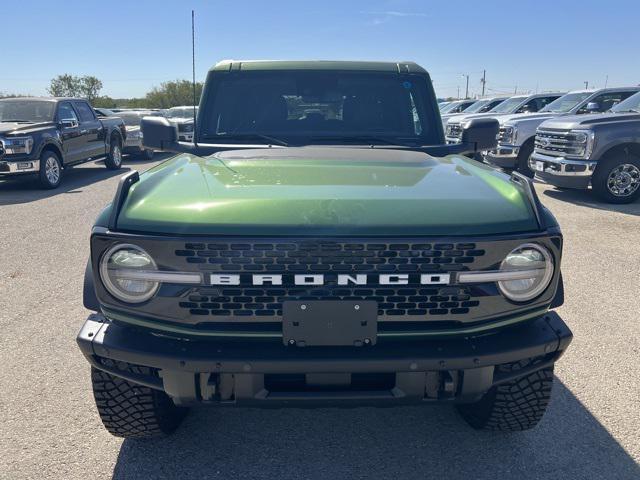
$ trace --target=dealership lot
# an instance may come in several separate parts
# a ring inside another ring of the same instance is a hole
[[[87,313],[81,305],[82,278],[88,251],[89,228],[99,211],[112,197],[120,174],[91,163],[70,170],[59,190],[44,191],[17,181],[0,181],[0,423],[0,478],[85,478],[89,472],[93,478],[177,477],[252,478],[359,478],[364,477],[425,478],[606,478],[627,479],[640,478],[640,451],[637,372],[640,359],[640,296],[640,203],[618,206],[599,203],[587,192],[559,191],[538,183],[539,198],[555,213],[565,233],[564,273],[567,302],[559,311],[575,334],[574,344],[558,365],[553,402],[541,425],[531,432],[508,434],[475,433],[449,407],[337,410],[203,410],[195,412],[171,439],[150,441],[124,441],[111,436],[101,427],[91,393],[88,367],[75,344],[75,336]],[[125,168],[146,169],[160,161],[160,156],[152,161],[125,161]]]

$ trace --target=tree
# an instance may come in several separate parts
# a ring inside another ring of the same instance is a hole
[[[188,105],[193,105],[193,87],[191,82],[187,80],[176,80],[161,83],[160,87],[154,87],[145,96],[146,101],[148,108],[170,108],[175,106]],[[196,82],[196,102],[199,102],[203,87],[203,82]]]
[[[89,101],[92,102],[99,97],[99,93],[103,86],[101,81],[97,78],[93,76],[85,76],[81,77],[68,74],[59,75],[51,80],[48,91],[52,96],[65,97],[80,97],[85,98]]]

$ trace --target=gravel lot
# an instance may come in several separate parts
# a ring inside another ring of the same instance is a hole
[[[553,210],[564,230],[566,243],[563,267],[567,301],[559,312],[575,333],[574,343],[557,367],[553,402],[540,427],[528,433],[496,434],[474,432],[448,407],[334,410],[196,410],[173,437],[154,441],[122,441],[104,431],[95,409],[89,383],[89,367],[76,346],[75,336],[87,314],[81,303],[82,277],[87,256],[90,226],[101,208],[112,198],[120,174],[93,163],[70,170],[58,191],[34,190],[32,184],[0,180],[0,478],[267,478],[271,479],[342,478],[555,479],[640,479],[640,341],[640,203],[619,207],[597,203],[587,192],[557,191],[543,185],[537,186],[541,199]],[[127,168],[148,169],[154,162],[126,161]]]

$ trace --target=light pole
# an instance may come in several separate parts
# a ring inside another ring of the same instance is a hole
[[[466,78],[466,82],[465,99],[469,98],[468,97],[468,93],[469,79],[469,75],[467,74],[462,74],[462,77]]]

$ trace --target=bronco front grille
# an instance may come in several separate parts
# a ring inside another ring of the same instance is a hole
[[[328,279],[323,286],[263,286],[203,287],[197,288],[179,302],[180,308],[188,310],[190,314],[201,316],[245,317],[249,316],[278,317],[282,315],[282,302],[289,300],[372,300],[378,302],[379,316],[391,316],[464,315],[479,304],[469,288],[448,286],[402,285],[339,286],[332,275],[344,273],[398,274],[403,273],[430,273],[466,270],[478,259],[485,255],[485,251],[477,248],[475,243],[415,243],[302,241],[298,242],[279,242],[185,243],[183,248],[175,250],[175,255],[203,272],[308,274],[325,273]]]

